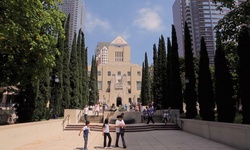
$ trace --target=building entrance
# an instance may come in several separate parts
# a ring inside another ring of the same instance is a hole
[[[116,105],[118,108],[121,104],[122,106],[122,101],[121,97],[118,97],[116,101]]]

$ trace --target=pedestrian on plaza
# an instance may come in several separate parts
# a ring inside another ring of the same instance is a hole
[[[125,106],[125,111],[128,111],[128,107],[126,103]]]
[[[126,143],[124,138],[125,130],[126,126],[124,120],[123,121],[123,117],[122,115],[118,115],[117,118],[115,128],[116,126],[116,138],[115,147],[119,147],[118,142],[119,142],[119,138],[121,135],[123,147],[125,149],[127,148]]]
[[[84,146],[83,150],[89,150],[87,148],[88,140],[88,136],[90,133],[90,126],[89,128],[90,122],[88,121],[86,121],[86,125],[82,128],[80,129],[79,136],[80,136],[82,131],[83,131],[84,145]]]
[[[143,117],[144,122],[146,120],[147,112],[147,106],[146,109],[144,109],[142,113]]]
[[[148,119],[147,123],[148,125],[151,120],[154,125],[154,122],[153,118],[154,112],[154,108],[153,110],[152,106],[151,104],[147,110],[148,118]]]
[[[110,133],[110,128],[112,128],[109,123],[109,119],[107,117],[104,121],[102,129],[102,134],[104,137],[104,146],[103,146],[106,150],[108,148],[109,149],[113,148],[111,146],[112,139]],[[106,144],[106,140],[108,136],[108,147]]]
[[[99,116],[100,106],[99,101],[95,106],[95,115],[98,116]]]
[[[142,103],[140,102],[138,103],[139,111],[140,113],[141,111]]]
[[[163,120],[165,124],[166,125],[168,121],[168,115],[167,111],[164,111],[163,114]]]
[[[167,122],[170,122],[171,120],[171,107],[169,107],[167,111]]]
[[[87,105],[85,105],[84,110],[84,116],[85,122],[88,121],[88,109],[89,109]]]

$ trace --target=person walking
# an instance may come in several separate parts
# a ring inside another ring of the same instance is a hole
[[[144,122],[145,121],[147,116],[147,106],[146,109],[144,109],[142,113],[143,117]]]
[[[85,122],[88,121],[88,107],[89,106],[85,105],[84,110],[84,116]]]
[[[112,139],[110,134],[110,130],[111,126],[109,124],[109,120],[107,117],[104,121],[102,129],[102,134],[104,137],[104,146],[103,146],[106,150],[108,148],[109,149],[113,148],[111,146]],[[108,147],[107,145],[106,140],[108,136]]]
[[[166,125],[168,121],[168,115],[167,111],[164,111],[163,116],[163,120],[165,124]]]
[[[90,134],[90,126],[89,128],[90,122],[88,121],[86,121],[86,125],[84,127],[80,129],[79,136],[80,136],[82,131],[83,131],[84,145],[84,149],[82,150],[89,150],[87,149],[88,139],[88,134]]]
[[[153,115],[154,113],[154,108],[153,110],[152,106],[151,104],[147,110],[148,118],[148,119],[147,123],[148,125],[151,120],[154,125]]]
[[[98,102],[95,107],[95,115],[98,116],[99,116],[100,107],[100,103]]]
[[[115,147],[119,147],[118,142],[119,142],[119,138],[121,135],[123,147],[125,149],[127,148],[126,143],[124,137],[125,131],[125,127],[126,127],[125,123],[123,119],[123,115],[118,115],[117,117],[118,119],[116,121],[116,127],[115,125],[116,129],[116,138]]]
[[[167,111],[167,122],[169,122],[170,124],[171,118],[171,107],[169,107]]]

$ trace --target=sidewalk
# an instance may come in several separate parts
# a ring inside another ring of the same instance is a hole
[[[241,150],[236,148],[235,148],[219,143],[194,135],[188,133],[183,131],[177,130],[166,130],[162,131],[135,132],[125,133],[125,138],[127,145],[127,150]],[[48,137],[48,138],[30,143],[17,148],[14,150],[83,150],[83,139],[82,135],[78,136],[79,131],[65,131],[53,137]],[[90,135],[89,134],[88,150],[101,150],[103,146],[103,137],[100,132],[92,131]],[[112,140],[112,144],[113,150],[121,150],[122,148],[121,137],[119,144],[120,148],[114,148],[115,138],[115,133],[111,132]],[[13,140],[13,145],[15,142]]]

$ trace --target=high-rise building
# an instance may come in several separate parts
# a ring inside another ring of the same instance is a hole
[[[194,54],[194,56],[199,56],[200,48],[200,43],[201,37],[204,37],[206,43],[210,64],[213,65],[214,63],[214,59],[216,47],[216,38],[214,30],[214,28],[217,24],[219,20],[223,18],[225,14],[229,13],[229,9],[225,8],[222,9],[222,11],[218,10],[216,4],[212,2],[214,1],[212,0],[175,0],[175,1],[172,7],[173,9],[173,20],[176,30],[178,41],[179,51],[179,55],[184,58],[184,26],[186,21],[187,23],[189,28],[192,41],[192,46]],[[243,1],[246,1],[244,0],[240,0],[242,1],[237,1],[236,4],[238,4]]]
[[[96,62],[97,60],[97,65],[102,64],[106,64],[108,61],[108,47],[110,46],[110,42],[98,42],[95,52]]]
[[[130,64],[130,47],[126,41],[120,36],[118,36],[111,42],[99,42],[96,47],[95,56],[97,61],[98,67],[98,72],[97,74],[98,78],[99,100],[100,102],[104,102],[110,105],[115,104],[116,106],[125,105],[129,106],[129,103],[137,103],[140,101],[141,79],[142,71],[142,67],[136,64]],[[90,66],[89,69],[90,72]]]
[[[72,42],[74,37],[74,33],[78,34],[78,33],[81,28],[84,32],[85,22],[85,4],[84,0],[63,0],[63,2],[59,7],[66,15],[70,14],[70,25],[69,40],[70,50],[72,46]]]

